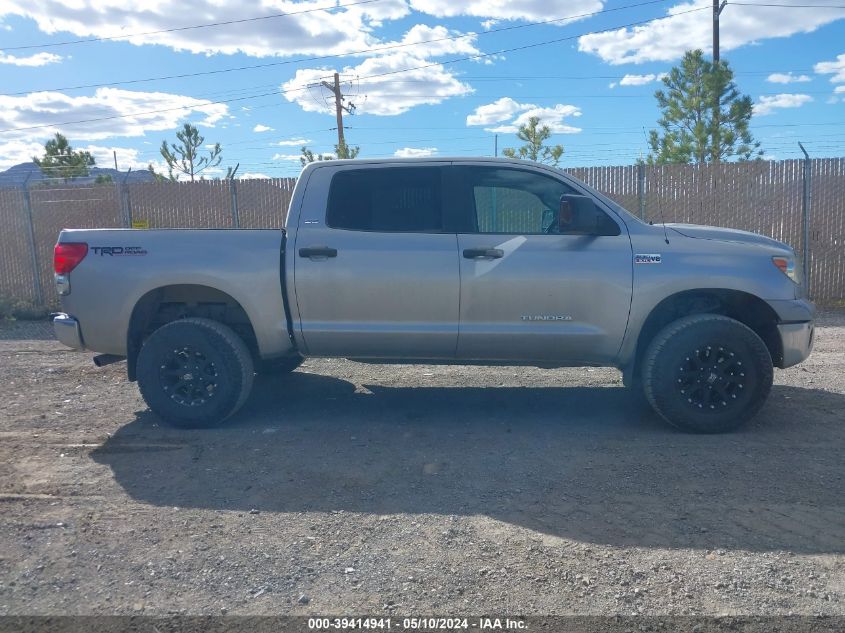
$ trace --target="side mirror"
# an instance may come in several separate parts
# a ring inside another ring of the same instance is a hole
[[[618,226],[600,209],[596,205],[593,199],[587,196],[570,194],[563,194],[560,199],[560,206],[558,216],[558,225],[560,234],[589,235],[601,236],[608,235],[618,235],[620,231]]]

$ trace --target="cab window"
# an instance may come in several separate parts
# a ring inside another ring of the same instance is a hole
[[[332,179],[330,187],[327,214],[327,225],[332,228],[364,231],[387,232],[442,232],[443,222],[441,195],[441,170],[437,167],[402,167],[398,168],[374,168],[339,171]]]

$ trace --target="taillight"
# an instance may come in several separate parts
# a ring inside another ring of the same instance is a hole
[[[58,275],[65,275],[71,272],[84,258],[87,254],[89,246],[85,243],[57,243],[54,249],[54,272]]]

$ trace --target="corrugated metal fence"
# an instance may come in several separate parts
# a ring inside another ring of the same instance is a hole
[[[61,186],[29,189],[0,189],[0,297],[32,303],[54,305],[56,301],[52,283],[52,249],[61,228],[127,227],[137,223],[150,228],[181,227],[206,228],[277,228],[283,224],[295,179],[269,179],[183,183],[146,183],[84,187]],[[732,227],[758,232],[786,242],[802,253],[802,160],[770,162],[726,163],[715,165],[628,166],[577,168],[567,170],[617,201],[632,212],[652,221],[683,222]],[[845,159],[813,159],[812,164],[812,202],[810,218],[811,287],[814,300],[824,303],[845,299]]]

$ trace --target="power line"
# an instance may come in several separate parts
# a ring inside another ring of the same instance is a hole
[[[2,48],[6,51],[46,48],[95,42],[120,40],[143,36],[191,30],[252,22],[310,13],[320,11],[327,11],[383,1],[384,0],[360,0],[349,4],[307,9],[299,11],[274,14],[263,16],[180,27],[151,31],[126,34],[114,36],[90,38],[52,43],[36,44]]]
[[[18,131],[22,131],[88,123],[149,115],[181,110],[191,110],[214,105],[246,100],[258,98],[264,96],[278,95],[277,91],[262,94],[240,97],[225,100],[200,102],[196,104],[184,105],[176,107],[142,112],[138,112],[124,115],[117,115],[79,120],[15,128],[11,128],[0,130],[0,133],[4,133]],[[290,91],[300,91],[305,88],[297,88]]]
[[[788,4],[766,3],[750,3],[729,1],[730,6],[731,5],[753,7],[767,7],[790,8],[818,8],[841,9],[845,9],[845,5],[808,4]]]
[[[579,38],[589,34],[597,34],[648,23],[663,18],[652,18],[596,31],[584,33],[503,49],[488,53],[483,53],[437,62],[360,77],[359,79],[370,79],[394,75],[432,67],[458,63],[464,61],[487,58],[505,53],[520,51]],[[0,133],[29,130],[110,120],[188,109],[189,105],[172,108],[140,112],[124,115],[116,115],[105,117],[24,127],[2,129]],[[196,106],[206,107],[212,105],[241,101],[275,94],[275,91],[256,95],[196,104]],[[287,94],[292,92],[301,91],[308,88],[303,87],[280,90],[278,94]],[[673,14],[680,15],[708,9],[708,7],[700,7]]]
[[[374,53],[402,48],[419,46],[446,41],[451,41],[558,22],[588,17],[601,14],[666,2],[670,0],[647,0],[647,1],[629,5],[541,21],[503,27],[492,29],[478,33],[469,33],[452,36],[446,36],[418,42],[394,44],[348,52],[308,57],[303,58],[205,71],[147,78],[45,89],[40,91],[61,91],[133,84],[186,78],[257,69],[351,56],[370,55]],[[614,27],[616,29],[642,24],[663,18],[661,17]],[[478,56],[472,56],[464,59],[482,58],[518,49],[509,49]],[[0,96],[15,96],[27,94],[33,91],[21,91],[12,93],[0,93]],[[586,33],[582,35],[606,32],[613,28],[599,31]],[[574,38],[564,38],[560,40],[552,40],[550,43]],[[703,10],[705,6],[691,11]],[[673,15],[679,15],[690,11],[685,11]]]

